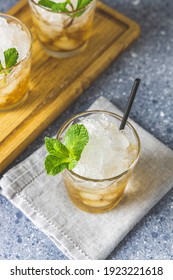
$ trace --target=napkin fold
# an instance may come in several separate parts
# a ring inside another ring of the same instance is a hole
[[[173,186],[173,151],[168,148],[147,132],[138,125],[131,121],[137,130],[141,140],[142,149],[140,158],[122,201],[115,209],[109,212],[101,214],[92,214],[81,211],[72,204],[68,197],[60,175],[53,177],[46,175],[44,168],[44,160],[46,153],[44,145],[29,157],[6,173],[0,181],[0,192],[25,214],[29,219],[53,241],[60,250],[71,259],[104,259],[112,252],[115,247],[123,238],[135,225]],[[88,109],[102,109],[122,114],[118,109],[105,98],[101,97]]]

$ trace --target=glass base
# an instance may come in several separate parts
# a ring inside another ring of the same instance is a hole
[[[80,47],[74,50],[70,51],[64,51],[60,52],[51,50],[47,48],[40,42],[41,45],[44,51],[50,56],[57,58],[67,58],[72,57],[77,55],[83,51],[84,51],[87,46],[88,42],[87,42],[83,45]]]
[[[117,199],[108,205],[104,207],[94,207],[88,206],[78,201],[78,198],[76,201],[73,196],[72,198],[68,193],[70,199],[75,206],[81,210],[83,210],[83,211],[95,214],[99,214],[110,211],[116,207],[120,202],[124,196],[124,194],[123,194]]]
[[[18,101],[18,102],[13,104],[9,106],[7,106],[3,108],[0,107],[0,112],[3,112],[12,110],[18,108],[23,105],[23,104],[26,100],[28,96],[29,91],[27,91],[23,98]]]

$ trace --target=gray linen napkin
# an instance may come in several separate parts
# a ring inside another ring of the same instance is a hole
[[[44,170],[43,164],[46,152],[43,146],[28,158],[5,174],[0,183],[1,187],[1,193],[13,203],[17,207],[40,229],[71,259],[105,259],[122,239],[147,212],[170,190],[173,185],[173,152],[168,148],[136,124],[134,124],[140,136],[142,145],[142,150],[140,159],[136,167],[134,174],[128,187],[124,198],[117,208],[109,212],[102,214],[92,214],[84,212],[76,208],[69,200],[60,175],[53,177],[47,176]],[[120,113],[117,108],[106,99],[101,97],[92,105],[90,109],[102,109]]]

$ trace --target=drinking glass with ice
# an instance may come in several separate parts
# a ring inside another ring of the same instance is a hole
[[[79,208],[85,211],[93,213],[100,213],[111,210],[119,203],[123,196],[127,184],[139,157],[140,147],[140,142],[138,134],[131,124],[128,121],[124,130],[118,130],[122,119],[120,116],[110,112],[104,111],[90,111],[81,113],[68,120],[60,129],[56,138],[62,143],[64,143],[71,152],[69,153],[65,151],[66,155],[63,161],[62,160],[61,154],[57,162],[55,156],[57,147],[54,142],[54,152],[53,147],[49,142],[47,146],[49,152],[53,154],[49,162],[45,161],[45,165],[49,174],[55,175],[57,170],[63,172],[62,174],[68,194],[72,202]],[[84,149],[78,158],[76,157],[78,148],[83,142],[85,141]],[[77,125],[81,126],[81,132],[78,128],[73,129]],[[68,161],[71,161],[72,166],[68,165]],[[77,158],[78,162],[72,160]],[[78,139],[80,135],[81,143]],[[66,166],[62,166],[62,164],[67,164]],[[69,132],[71,128],[71,135]],[[71,143],[69,146],[69,139]]]
[[[47,0],[28,0],[31,8],[33,21],[37,35],[41,45],[48,55],[55,57],[69,57],[77,54],[85,48],[92,33],[92,27],[95,8],[96,0],[55,0],[51,1]]]
[[[23,103],[27,96],[30,73],[31,63],[31,47],[32,41],[30,32],[24,24],[16,18],[11,16],[0,13],[0,111],[8,110],[13,108],[18,105]]]

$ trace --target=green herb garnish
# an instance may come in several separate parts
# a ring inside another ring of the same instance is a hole
[[[3,70],[3,67],[0,60],[0,71]]]
[[[89,3],[93,1],[94,0],[78,0],[77,7],[77,9],[81,9],[88,5]]]
[[[6,68],[10,68],[15,65],[16,65],[19,55],[18,50],[17,52],[16,48],[11,48],[9,49],[4,52],[6,67]]]
[[[65,169],[72,170],[77,164],[80,159],[82,152],[84,149],[89,140],[89,135],[87,130],[84,125],[80,124],[73,124],[67,131],[64,138],[64,144],[59,141],[59,140],[51,138],[46,137],[45,139],[45,143],[47,150],[50,153],[46,156],[45,163],[45,168],[47,172],[48,175],[52,175],[54,176],[59,173],[63,171]]]
[[[8,74],[10,70],[9,68],[10,68],[16,65],[18,60],[19,54],[17,50],[15,49],[17,48],[10,48],[5,51],[4,50],[5,64],[5,69],[2,65],[1,60],[0,63],[0,74]]]
[[[94,0],[78,0],[76,9],[74,8],[73,3],[69,0],[63,1],[65,2],[57,3],[50,0],[41,0],[37,3],[41,6],[48,8],[53,11],[56,12],[70,12],[75,11],[79,9],[81,9],[85,7],[91,2]],[[71,9],[70,11],[68,8],[68,4]]]
[[[55,12],[68,12],[68,9],[66,7],[69,3],[69,1],[67,1],[60,3],[56,3],[52,1],[48,0],[41,0],[37,3],[40,5],[50,9],[51,10]]]

